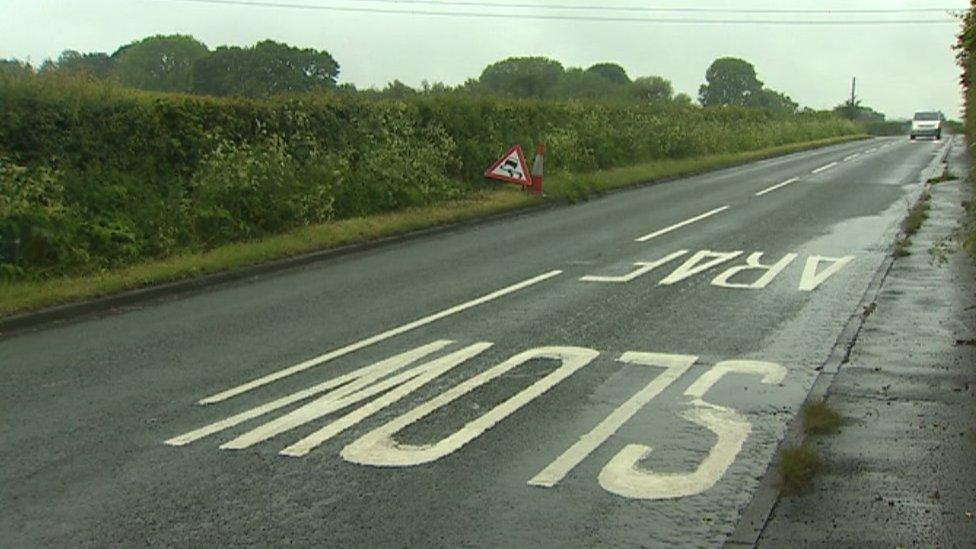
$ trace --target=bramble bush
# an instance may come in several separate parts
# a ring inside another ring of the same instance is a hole
[[[547,171],[580,173],[656,160],[742,151],[859,132],[854,124],[823,114],[779,115],[752,109],[605,103],[527,101],[465,96],[419,97],[404,101],[372,100],[346,95],[291,95],[268,100],[227,99],[141,92],[83,79],[41,75],[0,81],[0,277],[18,279],[94,272],[180,252],[205,250],[223,244],[280,232],[299,226],[423,205],[461,197],[483,186],[482,170],[512,143],[521,143],[529,154],[536,139],[548,142]]]

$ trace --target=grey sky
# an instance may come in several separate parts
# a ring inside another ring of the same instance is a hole
[[[807,107],[828,108],[842,102],[849,93],[851,75],[858,77],[858,95],[869,105],[892,117],[906,117],[918,109],[940,109],[957,118],[962,104],[952,46],[957,28],[955,24],[860,26],[799,26],[684,24],[519,20],[518,14],[540,11],[506,9],[512,16],[506,19],[351,13],[197,4],[166,0],[0,0],[0,57],[28,58],[35,65],[65,49],[112,52],[121,45],[152,34],[190,33],[213,48],[222,44],[245,45],[267,38],[329,51],[341,65],[340,80],[360,87],[381,86],[395,78],[416,86],[424,79],[455,84],[479,75],[486,64],[512,55],[542,55],[555,58],[567,66],[584,66],[603,61],[620,63],[632,77],[655,74],[671,79],[677,90],[695,96],[710,62],[720,56],[739,56],[755,64],[761,80]],[[788,9],[815,9],[967,7],[966,0],[849,0],[737,1],[695,0],[663,2],[632,0],[561,0],[557,3],[590,6],[629,6]],[[815,15],[648,14],[630,13],[633,17],[687,17],[715,19],[825,19]],[[436,6],[378,4],[362,0],[264,0],[269,2],[437,10]],[[946,19],[943,13],[843,15],[842,19]],[[540,0],[483,0],[496,3],[548,4]],[[543,13],[614,15],[589,12],[548,10]],[[498,11],[471,7],[451,11]]]

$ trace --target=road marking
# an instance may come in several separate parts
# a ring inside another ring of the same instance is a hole
[[[395,389],[328,424],[317,431],[282,450],[279,454],[284,456],[301,457],[309,453],[323,443],[398,401],[444,373],[491,347],[492,343],[482,342],[470,346],[451,354],[423,365],[351,397],[345,404],[349,404],[363,400],[394,387]],[[327,406],[317,410],[311,410],[309,415],[302,415],[302,408],[281,418],[279,425],[266,425],[267,431],[254,431],[220,447],[223,449],[232,448],[236,449],[243,448],[272,436],[279,430],[287,430],[327,414],[331,411]]]
[[[509,286],[467,302],[452,307],[351,344],[243,384],[200,400],[199,404],[208,404],[217,403],[321,364],[396,336],[483,304],[563,274],[562,270],[554,270]]]
[[[700,215],[686,220],[636,239],[637,242],[645,242],[652,239],[701,220],[731,208],[727,204],[726,206],[720,207]]]
[[[811,171],[812,174],[817,174],[825,171],[830,169],[834,167],[839,163],[837,162],[833,162],[826,165],[820,167]]]
[[[758,251],[746,255],[744,263],[728,267],[708,281],[712,286],[735,289],[759,290],[764,289],[779,276],[800,256],[796,253],[786,253],[773,264],[760,263],[766,252]],[[670,286],[705,272],[742,256],[743,251],[732,251],[728,252],[701,250],[691,255],[656,284],[662,286]],[[808,292],[816,289],[854,259],[854,255],[837,258],[818,256],[808,256],[799,281],[798,290]],[[646,262],[635,262],[636,269],[626,274],[618,276],[607,276],[587,275],[580,278],[580,282],[621,284],[632,282],[638,278],[654,271],[670,262],[688,255],[689,250],[679,250],[654,261]],[[764,271],[753,275],[757,277],[753,282],[731,280],[750,271]],[[831,263],[819,273],[822,263]]]
[[[599,355],[599,351],[578,347],[543,347],[521,353],[496,366],[469,379],[366,434],[348,445],[341,452],[342,458],[348,462],[366,465],[388,467],[406,467],[432,462],[454,452],[591,362]],[[544,358],[560,360],[561,364],[558,368],[520,392],[436,443],[418,446],[398,443],[393,438],[398,432],[484,384],[527,362]],[[288,448],[281,453],[289,455],[302,455]]]
[[[551,487],[558,483],[573,469],[654,398],[684,374],[697,360],[698,356],[651,353],[626,352],[621,356],[620,361],[635,364],[663,367],[667,369],[614,411],[593,429],[582,437],[542,471],[529,480],[528,484],[541,487]]]
[[[874,152],[878,149],[875,148],[872,148],[865,151],[864,152],[865,154],[869,153]]]
[[[633,263],[639,268],[625,275],[619,276],[597,276],[589,275],[581,277],[580,280],[586,282],[623,283],[629,282],[671,261],[688,253],[688,250],[680,250],[654,262],[643,262]]]
[[[596,359],[601,352],[583,347],[551,346],[527,350],[443,392],[353,441],[340,451],[341,458],[353,464],[383,467],[412,467],[436,461],[459,450]],[[165,443],[178,446],[322,392],[326,388],[338,388],[316,400],[219,447],[223,449],[242,449],[341,409],[378,396],[278,453],[299,457],[412,393],[416,389],[492,347],[490,342],[477,343],[401,372],[404,368],[454,343],[448,340],[439,340],[397,355],[217,423],[221,428],[201,434],[206,428],[170,439]],[[628,498],[649,499],[680,498],[700,493],[716,484],[734,463],[753,427],[744,413],[703,401],[705,394],[728,373],[760,374],[764,384],[781,384],[787,370],[778,364],[746,360],[722,361],[704,372],[684,391],[692,409],[678,415],[711,431],[717,439],[697,469],[688,473],[659,473],[637,465],[653,450],[648,446],[628,443],[598,474],[599,485],[609,492]],[[554,487],[656,397],[683,377],[697,361],[699,356],[664,353],[624,352],[619,360],[626,363],[661,367],[665,369],[527,483],[539,487]],[[473,391],[523,365],[542,359],[553,359],[560,362],[555,370],[435,443],[416,445],[397,443],[394,435]]]
[[[849,161],[854,159],[860,156],[861,153],[854,153],[856,154],[852,154],[844,158],[842,161]]]
[[[840,270],[855,258],[849,255],[839,258],[835,258],[819,256],[812,256],[808,258],[801,276],[801,280],[798,289],[801,291],[812,291],[829,278]],[[828,262],[833,263],[827,268],[817,274],[817,268],[821,262]]]
[[[774,190],[778,189],[795,182],[799,180],[799,177],[794,177],[787,180],[767,188],[754,194],[757,196],[762,196]]]
[[[652,447],[640,444],[628,444],[603,468],[598,476],[598,483],[607,491],[620,496],[635,499],[671,499],[685,497],[701,493],[715,485],[734,462],[752,429],[751,424],[745,416],[736,410],[712,404],[703,400],[705,393],[727,373],[762,374],[761,383],[773,385],[782,383],[787,372],[783,366],[773,363],[754,361],[723,361],[704,373],[683,393],[690,398],[694,409],[681,414],[686,419],[708,429],[717,436],[717,440],[705,458],[692,473],[658,473],[637,465],[652,452]]]
[[[717,252],[706,250],[698,252],[678,267],[670,274],[657,284],[666,286],[671,285],[712,268],[722,263],[734,259],[743,253],[742,251],[724,252]]]
[[[309,388],[275,400],[165,441],[165,445],[182,446],[250,420],[333,389],[325,396],[337,402],[344,400],[352,393],[384,376],[397,371],[443,348],[453,342],[447,340],[441,340],[406,352],[319,384]]]
[[[799,255],[795,253],[788,253],[779,261],[772,265],[764,265],[759,262],[763,255],[763,252],[756,252],[749,255],[746,260],[746,265],[735,266],[725,271],[714,278],[711,282],[712,285],[721,287],[747,289],[763,289],[793,261]],[[729,282],[730,279],[741,272],[749,270],[764,270],[766,271],[757,281],[750,283],[737,283]]]

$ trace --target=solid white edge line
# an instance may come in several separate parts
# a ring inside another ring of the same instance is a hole
[[[523,281],[419,319],[302,362],[200,400],[198,404],[204,405],[219,402],[244,393],[350,353],[466,310],[518,291],[562,274],[562,270],[554,270]]]
[[[638,242],[644,242],[690,224],[694,223],[701,220],[731,208],[727,204],[726,206],[720,207],[700,215],[686,220],[649,234],[635,239]]]
[[[794,177],[780,183],[767,188],[756,193],[755,192],[755,196],[762,196],[767,193],[785,186],[795,182],[800,179],[798,177]]]
[[[812,174],[817,174],[832,168],[836,166],[839,162],[832,162],[828,164],[820,167],[811,171]]]

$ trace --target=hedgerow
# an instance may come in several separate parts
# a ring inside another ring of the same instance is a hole
[[[548,143],[547,170],[578,173],[656,160],[749,150],[859,132],[855,125],[825,114],[777,115],[753,109],[652,105],[525,101],[456,96],[416,98],[404,101],[378,101],[343,95],[295,95],[266,100],[226,99],[125,90],[103,83],[66,78],[37,76],[0,81],[0,277],[19,279],[91,272],[182,252],[208,249],[228,242],[256,238],[298,226],[429,204],[464,196],[484,185],[482,170],[509,145],[520,142],[529,151],[536,140]]]
[[[963,15],[961,31],[957,38],[956,50],[958,63],[963,71],[960,80],[964,94],[964,130],[970,153],[973,152],[976,141],[976,0],[971,0],[970,7]],[[969,200],[963,203],[968,214],[964,224],[963,247],[972,257],[976,258],[976,202]],[[971,186],[976,190],[976,169],[969,176]]]

